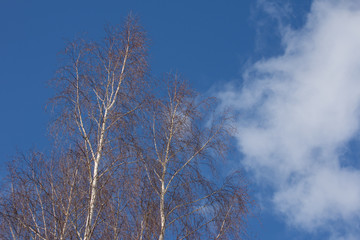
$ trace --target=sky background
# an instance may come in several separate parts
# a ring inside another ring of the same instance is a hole
[[[359,146],[360,96],[360,2],[356,0],[250,0],[205,1],[199,0],[165,1],[136,0],[70,1],[40,1],[0,0],[0,15],[0,135],[0,176],[5,174],[6,164],[17,151],[25,151],[31,148],[46,149],[48,143],[47,126],[50,116],[44,109],[53,92],[47,85],[59,65],[59,53],[64,47],[66,42],[84,34],[91,39],[102,39],[105,24],[120,24],[130,11],[139,17],[150,39],[149,57],[152,75],[157,76],[170,71],[177,71],[187,78],[193,87],[202,93],[214,95],[222,99],[222,107],[230,107],[238,113],[237,126],[239,130],[235,136],[238,152],[233,161],[234,167],[246,169],[248,178],[252,184],[252,195],[261,209],[259,217],[250,221],[249,231],[255,239],[342,239],[347,240],[360,239],[360,150]]]

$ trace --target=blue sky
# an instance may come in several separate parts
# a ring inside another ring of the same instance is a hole
[[[50,116],[43,110],[52,92],[46,82],[53,77],[59,62],[59,54],[66,42],[84,33],[91,39],[100,39],[103,35],[103,27],[107,24],[119,24],[130,11],[138,15],[150,38],[150,62],[153,76],[170,71],[177,71],[183,74],[198,91],[218,96],[222,101],[224,107],[232,107],[240,114],[236,124],[239,130],[235,137],[240,154],[234,157],[237,166],[247,170],[249,180],[253,183],[252,193],[262,210],[258,219],[251,221],[250,230],[260,239],[360,239],[360,195],[359,135],[360,117],[360,5],[358,0],[291,0],[167,1],[124,0],[120,1],[36,1],[2,0],[0,10],[0,107],[1,111],[0,126],[0,173],[4,175],[6,163],[17,150],[24,151],[33,147],[45,150],[48,140],[46,130]]]

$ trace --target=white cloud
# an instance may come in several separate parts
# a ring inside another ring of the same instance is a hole
[[[243,74],[244,82],[240,90],[230,86],[219,95],[225,105],[235,107],[240,113],[237,138],[241,152],[245,154],[244,164],[250,170],[254,172],[257,179],[271,186],[274,191],[272,202],[276,211],[283,214],[290,225],[312,232],[321,229],[330,229],[335,224],[355,232],[358,227],[353,221],[360,219],[360,170],[353,167],[345,167],[342,163],[344,148],[349,141],[359,134],[360,110],[360,2],[347,0],[332,1],[328,0],[314,1],[305,26],[297,31],[286,28],[281,29],[285,51],[283,55],[257,62]],[[344,235],[337,232],[332,236],[336,239],[351,239],[351,234]]]

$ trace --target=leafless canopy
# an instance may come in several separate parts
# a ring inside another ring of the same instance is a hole
[[[52,100],[54,120],[51,124],[50,131],[54,137],[54,144],[50,154],[40,153],[35,151],[21,155],[10,163],[8,181],[0,196],[0,239],[79,239],[83,240],[96,239],[240,239],[246,236],[246,220],[251,206],[246,182],[237,171],[226,177],[216,169],[226,159],[232,130],[230,118],[227,114],[216,112],[216,99],[200,97],[178,74],[169,74],[160,81],[149,82],[147,59],[147,44],[144,32],[133,17],[129,16],[121,28],[107,27],[105,39],[100,44],[79,39],[68,44],[64,52],[64,63],[52,83],[57,92]]]

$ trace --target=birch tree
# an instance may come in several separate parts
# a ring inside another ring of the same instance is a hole
[[[10,188],[4,193],[8,197],[1,199],[1,219],[4,221],[1,239],[79,239],[82,220],[84,215],[85,203],[77,199],[83,199],[86,194],[84,190],[84,174],[86,169],[79,166],[80,162],[74,153],[61,155],[57,154],[55,159],[49,159],[44,154],[37,152],[32,152],[26,155],[22,154],[13,161],[10,170]]]
[[[104,234],[108,236],[120,235],[119,225],[125,225],[124,215],[119,214],[118,206],[121,210],[129,199],[124,199],[124,190],[120,190],[121,182],[114,184],[115,180],[124,179],[124,166],[132,162],[136,162],[136,155],[132,149],[133,135],[138,111],[146,101],[145,97],[147,65],[147,45],[144,31],[133,17],[129,16],[122,27],[108,27],[103,41],[99,43],[87,41],[80,39],[69,43],[63,54],[64,63],[57,73],[52,83],[57,93],[52,100],[55,118],[50,130],[55,138],[55,152],[61,155],[61,150],[68,153],[65,159],[53,161],[54,166],[44,165],[42,169],[34,163],[37,158],[32,158],[27,167],[28,172],[19,173],[14,170],[11,184],[15,184],[17,189],[9,193],[10,201],[16,214],[4,214],[13,217],[12,221],[17,223],[34,239],[101,239]],[[64,175],[57,179],[53,178],[57,169],[61,169],[64,165],[68,166],[72,176]],[[106,219],[105,214],[111,211],[118,214],[116,219]],[[68,203],[60,204],[56,203],[55,197],[64,198]],[[57,185],[65,181],[69,184],[62,189],[57,189]],[[53,230],[49,232],[49,215],[52,219]],[[46,179],[37,171],[48,171]],[[17,206],[17,202],[23,204],[27,201],[30,205]],[[60,225],[55,222],[62,218]],[[18,208],[23,210],[19,216]],[[65,233],[59,235],[58,231]],[[116,185],[115,189],[110,187]],[[101,224],[101,228],[96,227]]]
[[[248,195],[247,184],[237,171],[224,179],[220,185],[221,178],[216,178],[216,171],[221,161],[226,155],[230,138],[231,127],[229,115],[216,112],[216,100],[211,98],[203,99],[187,86],[186,82],[177,75],[169,75],[162,86],[167,86],[153,103],[153,108],[149,111],[148,132],[148,146],[144,152],[144,166],[149,183],[156,194],[156,210],[158,225],[158,240],[171,239],[239,239],[245,235],[245,220],[251,204]]]
[[[240,239],[246,235],[246,218],[251,206],[246,182],[239,172],[233,172],[227,176],[217,170],[227,157],[232,129],[229,114],[217,112],[215,98],[203,98],[188,86],[180,76],[168,74],[164,81],[151,80],[148,74],[146,37],[144,31],[134,18],[129,16],[122,27],[107,27],[104,40],[98,43],[79,39],[68,44],[63,55],[63,63],[52,83],[56,91],[55,97],[51,99],[53,118],[49,131],[54,138],[53,146],[46,154],[35,151],[21,155],[10,163],[7,185],[2,189],[0,199],[0,239],[39,239],[43,240],[58,239],[77,239],[81,240],[100,239],[158,240],[171,239]]]
[[[129,149],[132,139],[131,129],[134,124],[134,113],[142,106],[141,91],[145,87],[144,76],[147,70],[146,55],[146,45],[144,33],[135,20],[129,17],[122,29],[108,29],[104,42],[101,44],[76,41],[70,44],[66,51],[70,63],[59,72],[59,76],[56,80],[59,90],[58,95],[54,100],[59,102],[59,117],[55,126],[59,128],[63,127],[82,154],[88,170],[88,182],[89,194],[86,207],[86,220],[81,235],[83,240],[90,240],[102,211],[101,207],[96,208],[99,197],[99,191],[104,187],[99,185],[100,179],[112,174],[115,169],[129,161],[132,157]]]

